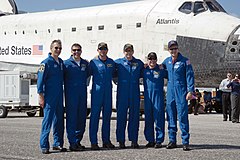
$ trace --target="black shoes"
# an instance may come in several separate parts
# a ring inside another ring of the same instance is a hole
[[[111,142],[109,143],[103,144],[103,148],[110,149],[116,148],[115,147]]]
[[[42,154],[50,154],[49,149],[42,149]]]
[[[126,147],[124,142],[119,142],[119,148],[121,149],[125,149]]]
[[[84,151],[85,147],[83,144],[82,146],[80,142],[77,143],[77,144],[79,148],[83,149]]]
[[[147,148],[151,148],[155,147],[155,143],[154,142],[150,142],[146,144],[145,147]]]
[[[54,145],[53,150],[62,152],[66,152],[67,150],[67,149],[60,146],[55,146]]]
[[[156,143],[154,147],[157,148],[162,148],[162,144],[160,143]]]
[[[100,146],[99,148],[98,144],[91,144],[91,150],[100,150]]]
[[[75,145],[74,146],[70,146],[69,149],[71,151],[83,151],[83,148],[79,147],[81,146]]]
[[[183,147],[183,151],[190,151],[191,150],[188,144],[184,144]]]
[[[131,144],[131,148],[137,149],[138,147],[139,149],[139,144],[136,142],[132,142]]]
[[[232,123],[240,123],[239,121],[232,121]]]
[[[177,148],[177,147],[176,143],[172,142],[168,142],[170,143],[166,146],[166,149],[170,149]]]
[[[168,149],[170,149],[177,148],[177,147],[176,143],[172,142],[168,142],[170,143],[165,147]],[[191,150],[189,146],[189,144],[183,144],[183,151],[190,151]]]
[[[223,118],[223,121],[227,121],[227,118]],[[229,120],[230,121],[232,121],[230,117]]]

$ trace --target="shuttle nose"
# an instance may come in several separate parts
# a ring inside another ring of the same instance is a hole
[[[226,50],[226,55],[225,55],[227,60],[230,61],[240,61],[240,25],[237,27],[236,27],[229,37],[228,40]]]

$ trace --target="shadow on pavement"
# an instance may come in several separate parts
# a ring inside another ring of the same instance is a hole
[[[240,146],[230,145],[221,144],[217,145],[203,144],[199,144],[201,145],[190,145],[190,146],[192,150],[197,149],[230,149],[228,150],[233,149],[240,149]]]

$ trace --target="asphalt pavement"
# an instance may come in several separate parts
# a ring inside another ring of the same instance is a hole
[[[180,136],[181,134],[179,130],[178,135],[178,148],[169,150],[164,147],[168,144],[167,123],[166,121],[166,125],[165,141],[163,144],[163,148],[158,149],[152,148],[145,148],[146,141],[143,134],[144,126],[144,120],[140,121],[139,139],[140,149],[131,149],[129,141],[126,142],[128,149],[122,149],[106,150],[102,149],[99,151],[91,151],[88,132],[89,126],[89,118],[87,121],[86,130],[82,144],[87,147],[85,151],[75,152],[54,152],[50,150],[51,154],[45,155],[40,152],[39,141],[42,117],[29,117],[24,113],[11,113],[11,111],[6,119],[0,119],[0,159],[15,160],[36,159],[64,159],[68,160],[81,159],[107,159],[111,160],[118,159],[124,160],[125,159],[131,160],[144,159],[162,159],[166,160],[170,159],[179,160],[195,160],[222,159],[227,160],[240,159],[240,123],[233,123],[229,121],[222,121],[222,114],[202,114],[197,116],[189,115],[190,125],[190,133],[191,135],[190,142],[192,150],[187,152],[182,150],[181,140]],[[111,137],[112,143],[118,146],[115,136],[116,122],[114,117],[111,124]],[[101,129],[100,127],[98,137],[100,146],[102,146],[101,139]],[[68,142],[65,133],[65,142],[64,147],[68,148]],[[52,145],[52,134],[50,134],[50,142]]]

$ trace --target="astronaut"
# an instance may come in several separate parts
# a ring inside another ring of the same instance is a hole
[[[91,145],[91,149],[94,150],[98,150],[100,149],[98,145],[97,135],[99,123],[100,113],[102,109],[102,134],[103,148],[110,149],[115,148],[115,146],[111,143],[110,138],[110,127],[112,108],[112,80],[113,76],[115,73],[115,63],[112,59],[107,56],[108,51],[108,47],[106,43],[102,42],[98,44],[98,48],[97,50],[99,54],[99,55],[90,61],[89,69],[91,74],[93,78],[92,83],[91,102],[91,106],[90,125],[89,132]]]
[[[145,147],[150,147],[161,148],[164,140],[165,130],[165,118],[164,97],[164,93],[163,89],[164,83],[164,78],[167,78],[167,71],[164,69],[159,69],[161,68],[157,63],[157,56],[155,52],[152,52],[147,55],[148,61],[148,67],[145,68],[143,72],[144,92],[144,103],[145,125],[144,134],[148,143]],[[155,140],[154,136],[154,123],[155,121],[156,138]]]
[[[128,108],[129,110],[129,114],[128,133],[128,137],[131,142],[131,148],[139,148],[138,141],[139,121],[140,99],[140,94],[139,81],[144,65],[142,61],[133,57],[134,49],[132,44],[125,44],[123,49],[125,57],[116,60],[117,74],[118,79],[117,86],[117,106],[116,104],[117,112],[117,127],[116,132],[117,140],[119,143],[119,148],[126,148],[125,143],[125,132],[127,120]]]
[[[169,139],[169,144],[165,147],[168,149],[172,149],[177,147],[176,143],[177,123],[177,117],[179,122],[179,123],[182,134],[181,135],[183,147],[183,151],[190,151],[189,144],[189,140],[190,136],[189,131],[188,108],[187,100],[189,100],[192,98],[192,94],[194,90],[194,73],[192,67],[189,60],[180,53],[179,53],[177,41],[172,40],[168,44],[168,48],[171,56],[165,59],[163,63],[163,67],[168,71],[167,97],[167,105],[166,110],[167,108],[168,129]]]
[[[66,125],[67,135],[70,145],[69,149],[72,151],[80,151],[84,149],[85,147],[81,145],[81,141],[83,137],[83,135],[85,131],[87,111],[87,80],[89,75],[88,71],[88,67],[89,63],[85,60],[81,58],[82,48],[80,44],[76,43],[72,45],[71,50],[71,54],[72,54],[68,60],[64,61],[65,68],[64,71],[64,80],[66,111]]]
[[[39,104],[43,109],[44,113],[44,117],[42,123],[42,127],[40,139],[40,146],[43,154],[49,154],[49,134],[53,124],[53,137],[54,139],[53,150],[57,150],[62,152],[67,150],[63,148],[64,122],[64,118],[63,95],[63,73],[64,65],[62,60],[59,56],[61,52],[62,46],[60,40],[53,40],[50,46],[51,53],[50,51],[49,55],[47,59],[43,60],[38,71],[37,89],[39,96]]]

